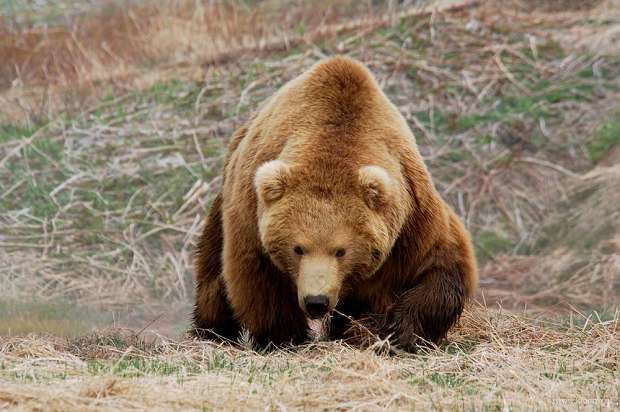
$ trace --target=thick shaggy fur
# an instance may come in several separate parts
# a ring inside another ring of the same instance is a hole
[[[247,327],[259,344],[301,343],[308,338],[307,317],[301,305],[303,289],[324,288],[336,310],[354,319],[365,319],[383,336],[389,336],[404,349],[413,350],[421,341],[438,342],[459,318],[466,300],[474,291],[477,281],[477,270],[468,234],[457,217],[436,192],[408,125],[382,92],[368,70],[358,62],[344,57],[334,57],[320,62],[277,92],[247,124],[236,132],[231,140],[223,174],[223,187],[212,206],[197,250],[195,327],[199,336],[235,339],[242,325]],[[317,248],[332,241],[347,246],[346,256],[334,258],[325,253],[316,259],[292,254],[295,239]],[[334,314],[330,330],[332,338],[344,338],[350,326],[348,319]],[[312,279],[327,273],[318,287]]]

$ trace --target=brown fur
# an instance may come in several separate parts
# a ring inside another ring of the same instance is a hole
[[[206,337],[218,335],[233,339],[243,324],[261,344],[301,343],[308,337],[307,318],[301,306],[301,288],[315,288],[314,277],[325,275],[318,287],[328,290],[336,309],[356,319],[369,319],[383,336],[390,336],[405,349],[414,350],[421,340],[438,342],[459,318],[464,303],[476,288],[477,272],[469,236],[457,217],[437,193],[406,122],[381,91],[373,77],[364,66],[348,58],[336,57],[321,62],[277,92],[251,120],[233,136],[225,163],[222,192],[212,206],[198,250],[195,326]],[[348,328],[347,320],[334,315],[330,334],[334,338],[342,338]],[[302,258],[291,253],[295,241],[320,251]],[[330,255],[340,245],[347,246],[347,255],[337,259]]]

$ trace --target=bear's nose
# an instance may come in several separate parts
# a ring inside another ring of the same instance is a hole
[[[321,317],[327,313],[329,306],[329,300],[328,296],[324,295],[309,295],[304,298],[304,304],[306,311],[311,318],[317,318]]]

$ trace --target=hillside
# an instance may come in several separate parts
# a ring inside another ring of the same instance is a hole
[[[140,2],[76,8],[69,18],[63,16],[62,1],[49,2],[45,8],[0,8],[0,149],[0,408],[69,410],[153,409],[329,409],[501,409],[600,410],[620,408],[620,214],[620,6],[614,1],[548,0],[441,2],[431,6],[373,6],[345,0],[321,3],[272,0],[249,7],[250,2]],[[365,61],[411,126],[440,193],[451,204],[472,233],[481,270],[480,293],[445,345],[417,355],[405,355],[380,340],[367,351],[321,340],[307,346],[264,354],[254,352],[246,338],[238,347],[187,340],[184,334],[193,297],[192,252],[206,210],[220,184],[219,173],[228,138],[265,98],[322,57],[341,53]]]

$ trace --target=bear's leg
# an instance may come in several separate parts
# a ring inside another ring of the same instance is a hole
[[[249,330],[256,344],[262,348],[268,348],[271,344],[278,346],[285,344],[298,344],[307,341],[309,335],[309,331],[307,318],[298,303],[296,287],[289,276],[279,271],[265,254],[257,250],[253,251],[243,247],[247,242],[237,242],[231,247],[224,273],[226,281],[227,294],[233,307],[236,318]]]
[[[425,272],[417,285],[403,293],[387,314],[381,334],[385,336],[391,333],[395,342],[402,348],[408,351],[415,351],[417,346],[430,343],[437,344],[444,338],[450,328],[456,323],[460,316],[467,298],[462,277],[458,271],[438,270]]]
[[[240,326],[233,316],[232,310],[226,298],[224,285],[221,275],[222,268],[221,259],[223,243],[222,232],[222,196],[218,193],[209,211],[204,229],[197,248],[196,277],[196,302],[194,312],[194,334],[199,337],[207,339],[221,339],[234,340],[239,336]]]

